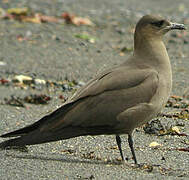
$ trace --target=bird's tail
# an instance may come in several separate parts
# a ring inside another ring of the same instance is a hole
[[[8,147],[21,146],[39,144],[55,141],[66,139],[67,139],[84,135],[87,135],[86,131],[77,127],[67,127],[57,131],[52,132],[48,131],[44,132],[40,132],[38,129],[33,131],[29,133],[16,138],[5,141],[4,140],[1,144],[0,142],[0,149],[5,149]]]
[[[69,111],[73,104],[71,103],[63,106],[52,113],[44,117],[38,121],[33,124],[30,125],[12,132],[1,135],[0,137],[4,138],[11,137],[16,137],[16,138],[5,141],[1,143],[0,144],[0,149],[3,149],[7,147],[16,146],[21,146],[37,144],[66,139],[79,136],[84,135],[86,134],[85,130],[77,127],[67,126],[60,129],[55,130],[51,129],[51,127],[58,119],[63,118],[65,114]],[[40,130],[48,124],[49,125],[48,130],[47,128],[44,132],[43,130]]]
[[[71,103],[69,104],[67,104],[58,109],[50,114],[45,116],[38,121],[30,125],[25,127],[9,133],[4,134],[0,136],[2,138],[13,137],[22,136],[27,134],[38,129],[42,126],[48,123],[48,124],[52,123],[52,125],[55,121],[57,117],[62,116],[63,119],[63,117],[69,110],[72,106],[73,104]]]
[[[12,137],[21,136],[33,131],[39,127],[39,123],[37,123],[39,122],[35,123],[26,127],[19,129],[15,131],[13,131],[9,133],[4,134],[0,136],[1,138],[5,138]]]

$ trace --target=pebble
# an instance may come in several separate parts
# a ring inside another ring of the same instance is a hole
[[[12,80],[12,82],[26,84],[30,84],[34,81],[33,80],[31,77],[23,75],[16,75]]]
[[[7,64],[5,62],[1,61],[0,62],[0,66],[5,66]]]
[[[42,79],[36,79],[34,80],[35,84],[40,85],[45,85],[46,83],[46,81]]]
[[[154,141],[155,142],[151,142],[149,145],[149,147],[153,148],[157,148],[161,146],[162,146],[162,145]]]

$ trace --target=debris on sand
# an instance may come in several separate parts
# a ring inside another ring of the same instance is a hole
[[[48,104],[48,103],[51,99],[51,97],[47,95],[43,94],[38,94],[40,95],[35,94],[31,94],[27,96],[26,96],[23,98],[13,95],[10,96],[10,98],[4,98],[4,102],[2,104],[10,105],[13,106],[22,107],[26,107],[25,103],[36,104],[36,105],[41,104]]]
[[[26,7],[22,7],[24,8],[11,8],[6,10],[1,8],[0,9],[0,17],[1,19],[5,19],[16,20],[21,22],[38,23],[36,24],[47,23],[61,23],[65,22],[68,24],[72,24],[77,26],[84,25],[90,26],[94,26],[94,24],[89,18],[83,17],[79,17],[73,14],[71,14],[67,12],[62,13],[62,15],[60,16],[49,16],[38,12],[34,12],[30,9]]]
[[[71,14],[66,12],[62,14],[63,19],[65,19],[66,23],[71,24],[73,24],[77,26],[83,25],[94,26],[94,24],[89,18],[79,17],[73,14]]]

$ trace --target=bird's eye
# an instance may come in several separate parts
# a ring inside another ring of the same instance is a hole
[[[164,23],[164,20],[160,20],[162,21],[157,21],[150,23],[153,25],[157,27],[161,27]]]

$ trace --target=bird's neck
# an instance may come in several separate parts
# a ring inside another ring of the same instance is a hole
[[[161,38],[157,39],[149,38],[151,39],[140,39],[141,42],[135,42],[135,46],[134,55],[136,61],[137,59],[137,65],[141,67],[154,69],[155,70],[159,73],[159,77],[161,80],[162,86],[165,86],[166,90],[165,91],[167,94],[168,95],[170,94],[172,85],[172,73],[171,66],[167,51],[165,46]],[[166,84],[162,83],[165,82]]]
[[[156,38],[156,39],[152,37],[147,37],[149,38],[145,38],[135,39],[134,50],[134,55],[139,56],[137,57],[143,57],[137,59],[145,59],[146,63],[152,66],[161,68],[161,69],[166,67],[170,67],[170,63],[167,51],[165,46],[162,40],[162,38]],[[144,63],[143,61],[142,63]]]

